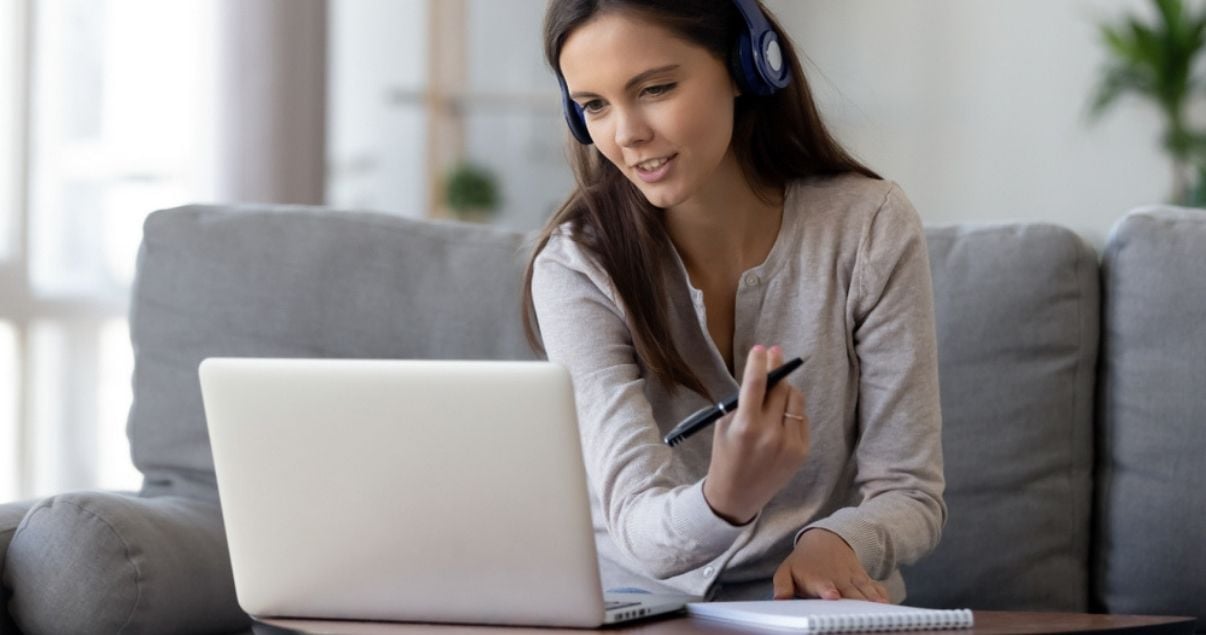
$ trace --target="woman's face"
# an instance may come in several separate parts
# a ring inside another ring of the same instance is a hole
[[[584,118],[597,149],[643,192],[652,205],[668,209],[689,200],[705,186],[729,151],[737,89],[725,65],[705,49],[675,36],[672,32],[630,13],[609,12],[598,15],[568,35],[560,54],[560,67],[572,98],[585,109]]]

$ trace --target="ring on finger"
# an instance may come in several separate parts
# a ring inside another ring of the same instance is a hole
[[[801,415],[796,414],[787,412],[785,412],[783,416],[787,418],[793,419],[799,421],[805,421],[805,417]]]

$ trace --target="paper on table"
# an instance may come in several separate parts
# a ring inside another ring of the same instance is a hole
[[[738,602],[688,603],[687,608],[691,615],[703,618],[810,633],[855,632],[870,630],[903,630],[965,628],[973,626],[972,612],[968,610],[934,610],[856,600],[789,600]]]

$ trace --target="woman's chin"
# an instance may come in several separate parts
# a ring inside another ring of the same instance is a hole
[[[684,198],[677,189],[671,189],[659,184],[655,185],[641,184],[644,186],[639,188],[642,193],[652,206],[665,209],[672,207],[681,202]]]

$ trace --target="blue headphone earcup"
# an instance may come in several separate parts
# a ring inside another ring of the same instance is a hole
[[[770,93],[774,93],[790,84],[791,80],[791,71],[784,56],[777,34],[773,31],[768,31],[762,37],[757,49],[760,53],[757,62],[762,82],[767,86]]]
[[[732,71],[742,92],[747,94],[762,95],[767,95],[774,91],[763,80],[758,70],[750,37],[746,30],[739,33],[735,51],[732,57]]]
[[[773,46],[779,65],[783,64],[778,42],[773,33],[764,36],[762,43],[758,45],[752,44],[749,32],[744,31],[739,34],[733,58],[733,73],[740,87],[744,93],[762,96],[773,94],[790,83],[790,73],[786,68],[774,69],[763,52],[767,48]]]
[[[593,141],[587,128],[582,108],[569,96],[567,87],[562,77],[558,76],[561,92],[564,117],[573,136],[580,144],[591,145]]]

